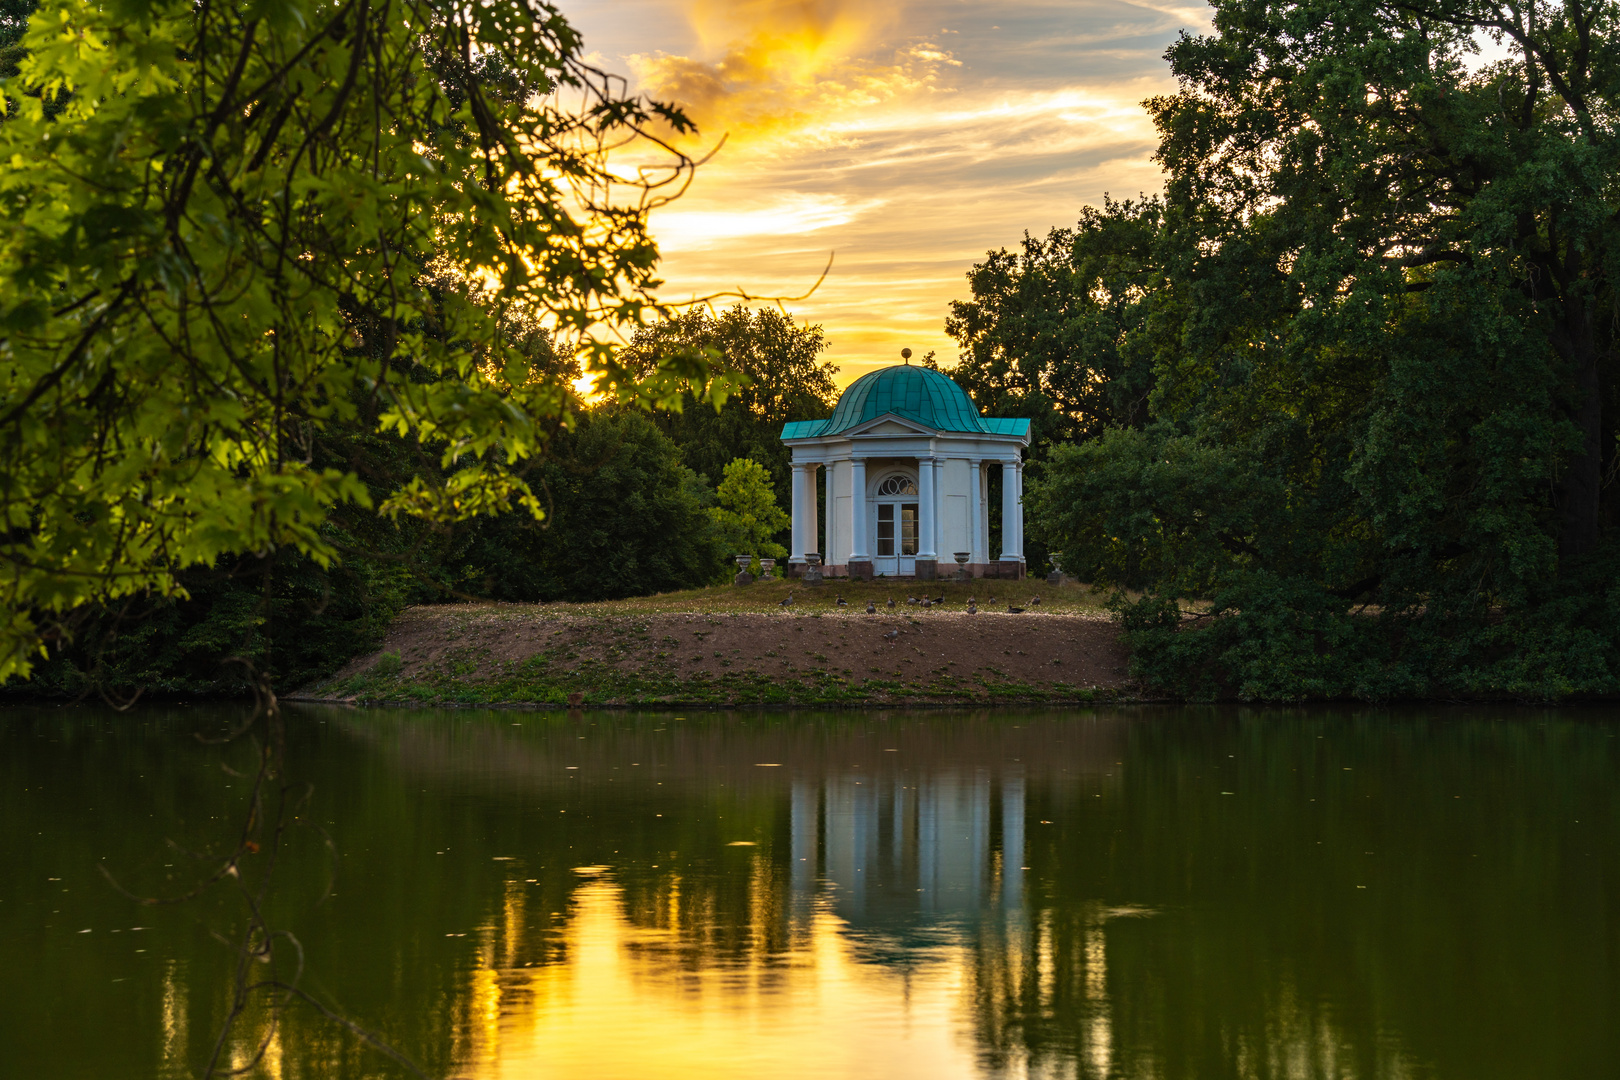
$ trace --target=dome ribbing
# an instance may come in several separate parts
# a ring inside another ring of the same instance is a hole
[[[867,374],[850,385],[840,398],[834,412],[818,434],[833,435],[890,413],[938,431],[982,433],[988,431],[967,393],[947,375],[928,368],[896,365]]]

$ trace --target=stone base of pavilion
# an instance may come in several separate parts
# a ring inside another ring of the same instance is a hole
[[[1016,580],[1026,577],[1026,565],[1022,561],[1006,560],[983,563],[969,563],[964,565],[970,577],[975,579]],[[917,559],[917,572],[910,575],[882,575],[882,581],[954,581],[958,565],[954,562],[932,562]],[[821,567],[823,578],[868,581],[879,580],[872,563],[853,562],[846,564]],[[805,563],[791,563],[787,570],[789,578],[800,578],[806,569]]]

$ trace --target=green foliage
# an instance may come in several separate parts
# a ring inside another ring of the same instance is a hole
[[[743,382],[718,410],[703,406],[689,395],[679,409],[656,413],[654,422],[681,447],[685,463],[705,477],[716,478],[728,463],[744,457],[764,465],[780,501],[787,502],[791,488],[790,455],[779,439],[784,422],[822,418],[830,414],[839,393],[832,379],[838,368],[816,360],[828,343],[819,325],[797,325],[791,315],[769,307],[752,311],[739,304],[717,315],[698,307],[640,329],[624,354],[624,363],[651,371],[665,354],[702,350],[717,358],[717,365]]]
[[[1053,229],[1045,239],[1025,237],[1019,251],[995,250],[967,273],[972,299],[952,302],[945,329],[960,345],[959,363],[948,372],[988,415],[1030,418],[1032,435],[1025,484],[1037,486],[1046,473],[1047,459],[1055,446],[1092,438],[1115,426],[1134,427],[1146,423],[1156,355],[1171,309],[1161,260],[1163,205],[1158,199],[1118,202],[1108,199],[1101,209],[1085,207],[1075,229]],[[1026,534],[1024,548],[1032,574],[1046,564],[1048,539],[1037,531]],[[988,514],[993,535],[999,535],[1001,514],[999,470],[992,470]],[[923,363],[937,367],[930,353]]]
[[[778,507],[767,470],[757,462],[747,459],[737,459],[726,465],[718,491],[719,506],[710,508],[709,512],[728,552],[735,555],[750,554],[759,557],[784,558],[788,553],[786,548],[770,539],[791,524],[790,516]]]
[[[960,361],[949,373],[989,415],[1030,417],[1036,455],[1045,446],[1094,436],[1111,425],[1138,425],[1146,419],[1154,356],[1149,326],[1162,300],[1164,278],[1155,254],[1164,207],[1154,198],[1085,208],[1076,229],[1053,229],[1044,240],[1025,236],[1020,252],[993,251],[967,274],[972,300],[952,302],[945,330],[961,347]]]
[[[115,607],[85,607],[73,613],[73,638],[57,643],[26,682],[13,681],[0,694],[13,697],[77,698],[94,693],[120,703],[139,695],[191,698],[251,693],[254,670],[291,689],[331,675],[354,655],[376,648],[393,617],[410,601],[425,593],[401,564],[354,556],[327,570],[295,551],[283,549],[265,558],[244,555],[213,568],[188,568],[177,575],[186,599],[130,597]]]
[[[332,0],[278,0],[246,6],[167,0],[131,5],[49,0],[30,19],[0,141],[0,680],[28,673],[44,639],[70,637],[74,613],[136,597],[184,597],[183,572],[289,548],[325,568],[343,553],[327,523],[336,508],[375,500],[359,472],[317,460],[316,442],[337,427],[391,434],[435,463],[393,486],[376,506],[389,517],[447,524],[516,506],[537,515],[542,505],[520,473],[570,415],[568,380],[535,365],[522,326],[554,326],[559,355],[613,399],[650,407],[715,392],[700,353],[676,348],[630,370],[617,361],[604,331],[662,313],[652,299],[656,250],[644,227],[657,182],[623,188],[602,148],[634,138],[649,121],[688,126],[672,109],[614,95],[610,81],[580,63],[581,41],[553,7],[506,0],[464,8],[407,1],[355,8]],[[691,163],[673,156],[662,179],[676,179]]]
[[[610,409],[583,414],[575,431],[557,436],[546,461],[535,474],[549,513],[543,523],[516,512],[468,523],[442,559],[442,573],[449,586],[468,594],[508,601],[598,601],[706,585],[723,573],[726,552],[709,516],[712,494],[698,476],[682,464],[680,451],[640,412]]]
[[[18,73],[17,65],[26,54],[20,43],[26,31],[28,20],[35,8],[34,0],[0,0],[0,78],[10,78]]]
[[[1170,180],[1151,244],[1153,274],[1136,288],[1151,311],[1094,355],[1152,356],[1148,415],[1058,452],[1029,488],[1030,532],[1062,548],[1073,573],[1148,592],[1122,611],[1139,675],[1183,695],[1280,699],[1494,693],[1537,698],[1620,692],[1620,565],[1617,548],[1615,282],[1620,266],[1619,4],[1538,8],[1534,22],[1507,6],[1231,1],[1218,4],[1213,37],[1182,39],[1169,53],[1181,92],[1151,103]],[[1465,62],[1478,34],[1503,34],[1515,57],[1471,72]],[[1112,224],[1106,212],[1081,223],[1106,244]]]
[[[56,644],[28,681],[7,688],[13,696],[77,697],[95,691],[117,702],[137,695],[201,697],[249,693],[252,684],[247,660],[281,686],[296,689],[328,676],[354,657],[375,648],[393,617],[408,604],[437,602],[460,596],[526,601],[614,599],[707,584],[725,573],[724,551],[706,508],[714,496],[680,460],[679,451],[639,412],[608,409],[583,412],[574,429],[554,437],[544,462],[526,477],[548,508],[543,523],[518,510],[441,526],[391,521],[371,510],[339,506],[327,525],[327,537],[344,557],[328,569],[286,548],[265,559],[247,555],[211,569],[191,568],[177,574],[187,598],[132,598],[114,607],[90,606],[71,613],[73,636]],[[395,436],[332,426],[318,440],[317,457],[342,461],[369,482],[375,502],[420,470],[431,472],[434,464]]]

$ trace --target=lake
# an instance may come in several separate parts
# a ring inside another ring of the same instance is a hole
[[[193,900],[149,906],[134,897],[178,897],[218,869],[242,832],[255,753],[249,743],[209,744],[246,710],[214,706],[115,712],[95,708],[0,710],[0,960],[0,1074],[32,1079],[200,1076],[214,1052],[239,961],[248,978],[288,980],[439,1078],[678,1077],[1584,1078],[1615,1075],[1620,1056],[1620,721],[1616,710],[1111,708],[1078,710],[692,714],[288,709],[286,778],[299,808],[266,879],[270,842]],[[267,1077],[394,1077],[412,1074],[301,1000],[274,1014],[258,995],[216,1060]],[[288,933],[242,960],[243,897],[260,891],[269,924]]]

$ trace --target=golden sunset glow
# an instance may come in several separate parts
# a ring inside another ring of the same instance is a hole
[[[785,305],[799,318],[825,326],[841,384],[896,360],[902,346],[955,363],[955,345],[942,331],[950,300],[965,298],[964,274],[988,251],[1075,221],[1082,205],[1159,189],[1160,172],[1150,159],[1156,139],[1140,102],[1174,88],[1160,54],[1180,30],[1205,30],[1208,10],[1199,4],[996,2],[857,3],[852,0],[601,0],[570,4],[564,11],[584,33],[595,62],[629,76],[635,88],[684,106],[702,130],[686,149],[703,152],[726,140],[683,198],[653,214],[669,302],[739,290],[758,297],[797,297],[810,288],[832,255],[832,271],[814,295]]]
[[[839,918],[822,909],[808,915],[801,947],[789,958],[773,958],[755,949],[735,965],[707,965],[695,971],[682,964],[679,936],[667,929],[632,926],[625,918],[620,887],[605,878],[586,883],[576,894],[573,916],[562,934],[571,963],[503,973],[484,965],[469,974],[479,1022],[478,1047],[464,1058],[474,1077],[592,1076],[610,1080],[656,1076],[721,1078],[862,1076],[969,1077],[977,1075],[972,1047],[957,1036],[966,958],[958,949],[911,974],[905,995],[896,992],[903,973],[859,964]],[[755,882],[755,903],[769,903],[769,891]],[[624,1030],[626,1017],[635,1017],[633,1037]],[[851,1037],[828,1039],[828,1031],[847,1032]]]

